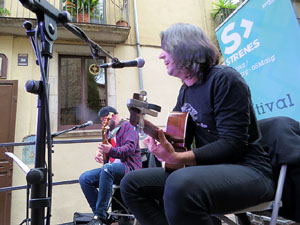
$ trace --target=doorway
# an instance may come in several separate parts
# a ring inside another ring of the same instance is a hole
[[[16,115],[17,99],[18,81],[14,80],[15,81],[5,80],[0,80],[0,143],[14,142],[15,133]],[[6,151],[13,152],[13,147],[0,147],[0,187],[8,187],[12,186],[13,161],[8,157],[5,154]],[[10,224],[11,206],[11,192],[0,192],[0,224]]]

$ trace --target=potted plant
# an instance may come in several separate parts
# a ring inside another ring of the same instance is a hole
[[[116,20],[116,25],[119,26],[128,26],[128,22],[126,18],[127,18],[128,14],[128,0],[123,0],[122,5],[119,5],[121,6],[115,4],[119,9],[119,16],[117,22]]]
[[[6,8],[2,7],[0,9],[0,16],[9,16],[10,15],[10,11]]]
[[[124,16],[121,15],[119,19],[116,23],[117,26],[128,26],[128,23]]]
[[[100,0],[63,0],[63,10],[67,11],[71,14],[73,18],[77,19],[77,22],[90,22],[90,19],[94,10],[97,8],[99,1]]]
[[[216,20],[219,20],[219,23],[221,23],[237,8],[238,4],[233,4],[231,0],[219,0],[216,2],[212,2],[212,4],[214,7],[211,11],[211,17]]]

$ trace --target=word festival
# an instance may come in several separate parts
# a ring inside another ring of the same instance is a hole
[[[273,113],[276,109],[279,110],[283,110],[288,108],[291,107],[295,106],[293,102],[290,94],[286,94],[286,97],[282,98],[280,98],[276,101],[271,102],[267,103],[265,103],[255,104],[254,108],[256,109],[257,115],[261,115],[267,113]]]

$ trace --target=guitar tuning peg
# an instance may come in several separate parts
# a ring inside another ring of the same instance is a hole
[[[145,101],[143,102],[147,102],[147,92],[145,90],[141,90],[140,93],[140,100]]]
[[[144,116],[142,115],[140,116],[139,117],[137,127],[139,133],[144,135]]]
[[[144,137],[145,135],[145,133],[143,129],[138,129],[139,136]]]
[[[140,90],[140,95],[145,96],[147,96],[147,92],[144,90]]]
[[[144,131],[141,127],[137,126],[136,127],[135,125],[134,130],[138,132],[140,138],[145,136],[145,132]]]

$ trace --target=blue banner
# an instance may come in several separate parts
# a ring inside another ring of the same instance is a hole
[[[227,21],[217,28],[216,33],[224,59],[225,64],[234,68],[240,72],[250,87],[255,111],[258,119],[268,118],[275,116],[287,116],[300,121],[300,28],[293,8],[290,0],[249,0],[238,9]]]

